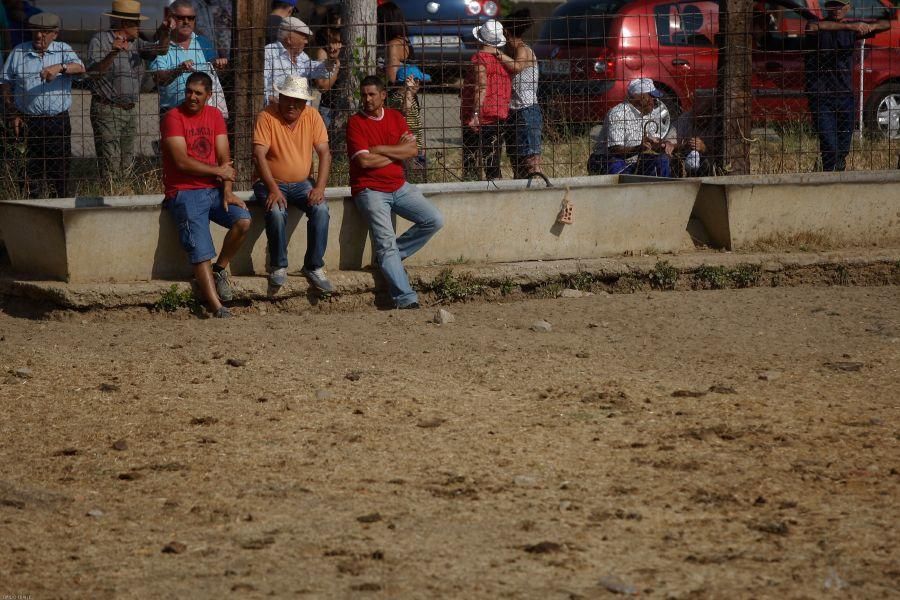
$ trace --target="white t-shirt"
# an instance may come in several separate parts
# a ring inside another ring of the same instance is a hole
[[[653,138],[662,138],[667,132],[663,130],[665,126],[663,116],[663,106],[659,105],[646,115],[642,115],[637,107],[626,101],[612,108],[607,114],[597,140],[594,152],[596,154],[607,154],[609,148],[618,146],[631,147],[639,146],[645,136]]]

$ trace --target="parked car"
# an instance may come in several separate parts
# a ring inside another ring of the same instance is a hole
[[[56,14],[61,18],[62,39],[68,43],[77,44],[86,43],[94,33],[108,28],[109,20],[101,14],[111,11],[112,0],[82,0],[75,2],[68,0],[31,0],[31,4],[42,11],[49,12]],[[141,24],[142,31],[152,35],[154,31],[162,21],[164,8],[169,3],[165,0],[142,0],[141,5],[141,13],[149,18]]]
[[[559,7],[541,30],[535,49],[540,61],[542,100],[566,121],[596,123],[613,106],[625,100],[627,83],[635,77],[651,77],[664,95],[663,99],[673,116],[691,107],[695,93],[714,90],[717,84],[719,17],[719,3],[711,0],[573,0]],[[792,8],[771,2],[760,2],[754,6],[752,61],[752,108],[754,121],[786,121],[809,112],[804,92],[804,62],[800,44],[810,15],[822,16],[818,0],[794,0]],[[892,137],[900,137],[900,14],[885,0],[855,0],[850,17],[862,20],[890,19],[892,28],[864,42],[862,80],[864,116],[867,128]],[[860,86],[859,59],[853,85]]]
[[[458,74],[460,67],[468,63],[478,46],[472,32],[473,28],[486,20],[497,17],[499,12],[499,0],[393,0],[399,7],[403,13],[407,23],[410,41],[414,54],[413,62],[435,71],[450,71]]]

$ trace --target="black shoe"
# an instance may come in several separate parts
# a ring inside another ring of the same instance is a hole
[[[414,302],[404,305],[396,307],[401,310],[416,309],[420,309],[420,304],[417,302]]]

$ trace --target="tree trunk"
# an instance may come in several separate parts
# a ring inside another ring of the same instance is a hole
[[[233,106],[234,140],[232,151],[238,175],[238,180],[235,185],[235,189],[248,189],[252,182],[252,133],[256,114],[262,109],[265,29],[270,3],[258,0],[234,0],[234,45],[232,49],[233,58],[234,86]]]
[[[750,143],[752,98],[751,93],[751,74],[752,64],[751,44],[752,0],[725,0],[725,9],[720,16],[720,30],[717,108],[722,120],[720,130],[722,134],[720,147],[716,153],[721,162],[720,166],[728,175],[750,174]]]
[[[345,105],[350,107],[350,111],[355,111],[358,103],[359,82],[366,76],[375,74],[376,66],[376,2],[372,0],[345,0],[341,5],[342,12],[344,57],[346,57],[347,75],[344,79],[344,86],[341,91],[345,98]]]

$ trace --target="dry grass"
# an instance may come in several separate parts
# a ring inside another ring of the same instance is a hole
[[[825,233],[817,232],[798,232],[789,234],[778,233],[759,239],[749,246],[745,251],[756,252],[772,252],[786,250],[796,250],[813,252],[847,246],[839,240]]]

